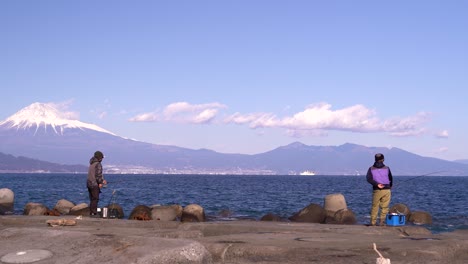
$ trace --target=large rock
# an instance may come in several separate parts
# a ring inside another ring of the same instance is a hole
[[[346,210],[347,206],[344,195],[343,196],[341,193],[331,194],[325,196],[324,201],[324,208],[326,212],[326,216],[328,218],[324,221],[328,222],[326,223],[335,221],[334,218],[336,212],[340,210]]]
[[[74,206],[70,209],[70,213],[74,211],[77,211],[88,207],[90,206],[86,203],[82,203],[78,204]]]
[[[182,215],[183,211],[183,207],[181,205],[177,204],[174,204],[170,205],[166,205],[174,209],[177,213],[177,218],[179,218],[180,219]]]
[[[114,218],[123,219],[124,217],[124,213],[123,209],[120,205],[116,203],[111,203],[113,204],[108,205],[108,213],[110,218]]]
[[[30,216],[45,215],[50,211],[46,206],[40,203],[37,203],[31,202],[26,204],[24,209],[23,214],[26,215]]]
[[[269,213],[267,214],[262,217],[261,217],[260,221],[272,221],[277,222],[282,221],[282,218],[279,216],[272,213]]]
[[[152,220],[151,213],[151,208],[147,206],[143,205],[139,205],[135,207],[130,214],[129,219],[130,220],[136,220],[145,221]]]
[[[169,205],[167,206],[153,206],[151,211],[151,215],[153,220],[164,221],[174,221],[178,219],[178,210],[177,206],[173,206]]]
[[[320,205],[312,203],[298,212],[293,215],[293,216],[289,217],[289,220],[296,222],[301,222],[320,223],[324,223],[324,222],[326,218],[326,213],[325,209],[320,206]]]
[[[406,215],[405,216],[408,220],[411,213],[411,212],[408,206],[402,203],[399,203],[394,205],[389,209],[389,213],[393,213]]]
[[[181,218],[181,222],[204,222],[206,219],[205,215],[204,208],[197,204],[191,204],[184,207],[183,210]]]
[[[327,217],[327,221],[325,222],[332,224],[337,224],[350,225],[358,223],[355,215],[353,211],[349,209],[341,209],[336,212],[332,218]]]
[[[420,211],[415,211],[410,214],[409,221],[410,222],[417,225],[423,225],[428,224],[428,225],[432,224],[432,217],[428,212]]]
[[[13,212],[14,206],[14,192],[7,188],[3,188],[1,189],[0,190],[0,215],[3,215],[8,213]]]
[[[81,203],[74,206],[75,207],[70,208],[69,215],[76,215],[89,216],[90,212],[90,210],[88,204],[84,203]]]
[[[54,207],[54,209],[58,211],[59,213],[64,215],[69,214],[70,210],[76,205],[68,200],[62,199],[58,201]]]
[[[14,203],[14,192],[11,190],[7,188],[1,188],[0,191],[0,204],[5,204]]]
[[[338,193],[334,194],[330,194],[325,196],[324,201],[324,209],[327,211],[336,212],[340,210],[347,209],[347,206],[345,198],[341,193]]]
[[[44,214],[44,215],[51,216],[60,216],[61,214],[60,212],[55,209],[50,210],[49,208]]]

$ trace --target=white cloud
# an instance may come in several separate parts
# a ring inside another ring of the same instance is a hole
[[[394,136],[415,136],[423,134],[426,132],[426,128],[422,126],[429,121],[431,117],[429,113],[424,112],[420,112],[415,115],[403,118],[397,117],[388,120],[384,122],[384,127],[383,125],[382,131],[387,132]]]
[[[192,118],[192,122],[195,123],[199,124],[208,123],[215,118],[216,115],[218,111],[217,109],[206,109],[196,115]]]
[[[198,104],[190,104],[186,102],[177,102],[169,105],[164,108],[162,112],[160,111],[156,111],[147,113],[143,113],[131,118],[130,117],[130,121],[137,122],[148,122],[167,121],[172,122],[185,123],[204,124],[212,122],[217,115],[220,109],[225,108],[227,106],[218,103]]]
[[[449,137],[449,133],[448,130],[445,130],[441,131],[437,133],[436,134],[435,136],[439,138],[447,138]]]
[[[139,114],[129,119],[129,121],[136,122],[154,122],[159,120],[158,118],[158,114],[154,112],[148,112],[150,113],[145,113]]]
[[[317,129],[340,130],[358,131],[365,132],[362,130],[372,130],[376,129],[376,120],[374,111],[368,109],[361,105],[354,106],[335,111],[331,110],[331,105],[322,102],[321,104],[311,105],[307,107],[304,111],[297,113],[291,117],[288,117],[278,120],[278,126],[285,127],[291,129]]]
[[[426,133],[425,123],[429,122],[430,118],[430,114],[423,112],[407,117],[394,117],[384,120],[379,119],[375,110],[366,107],[360,104],[340,109],[332,109],[332,105],[325,103],[320,103],[307,106],[303,111],[288,116],[280,117],[272,113],[263,112],[242,114],[238,112],[224,118],[224,123],[231,124],[246,125],[253,129],[270,128],[279,128],[286,129],[286,134],[293,137],[316,136],[327,136],[329,131],[343,131],[363,133],[387,133],[390,135],[399,137],[420,135]],[[219,103],[197,104],[191,104],[187,102],[178,102],[167,105],[164,109],[151,112],[138,114],[130,119],[130,121],[137,122],[160,122],[165,121],[182,123],[203,124],[212,123],[219,114],[220,109],[228,108],[224,105]]]
[[[270,113],[252,113],[244,115],[236,113],[225,119],[225,122],[239,124],[247,124],[252,128],[283,128],[288,129],[288,134],[297,137],[301,135],[324,135],[326,130],[334,130],[366,133],[369,132],[385,132],[395,136],[410,136],[419,135],[425,132],[424,123],[428,122],[430,118],[429,114],[422,112],[415,115],[403,118],[396,117],[386,120],[380,120],[374,110],[369,109],[362,105],[357,105],[337,110],[333,110],[330,104],[322,103],[309,106],[303,111],[288,117],[280,118]]]
[[[268,113],[255,113],[243,115],[239,113],[236,113],[224,119],[225,124],[226,123],[243,124],[250,124],[248,125],[252,128],[269,127],[265,124],[273,123],[276,118],[275,115]]]

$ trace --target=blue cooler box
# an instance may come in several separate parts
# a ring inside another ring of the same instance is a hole
[[[401,214],[397,214],[391,213],[393,214],[388,214],[386,217],[386,225],[391,226],[400,226],[405,225],[405,215]]]

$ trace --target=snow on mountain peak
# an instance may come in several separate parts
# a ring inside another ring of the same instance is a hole
[[[47,129],[47,126],[51,126],[55,133],[59,134],[63,134],[64,129],[70,128],[89,129],[114,135],[114,134],[93,124],[90,124],[79,121],[75,113],[63,111],[58,105],[51,103],[40,103],[36,102],[22,109],[2,122],[1,121],[0,126],[5,126],[9,128],[24,129],[30,128],[36,126],[36,131],[42,126]]]

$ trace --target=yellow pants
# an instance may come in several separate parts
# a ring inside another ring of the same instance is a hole
[[[383,189],[381,190],[374,190],[373,192],[373,196],[371,212],[371,225],[375,225],[376,223],[377,217],[379,210],[380,209],[381,209],[380,216],[380,223],[383,224],[387,215],[389,210],[389,206],[391,198],[391,190],[389,189]]]

